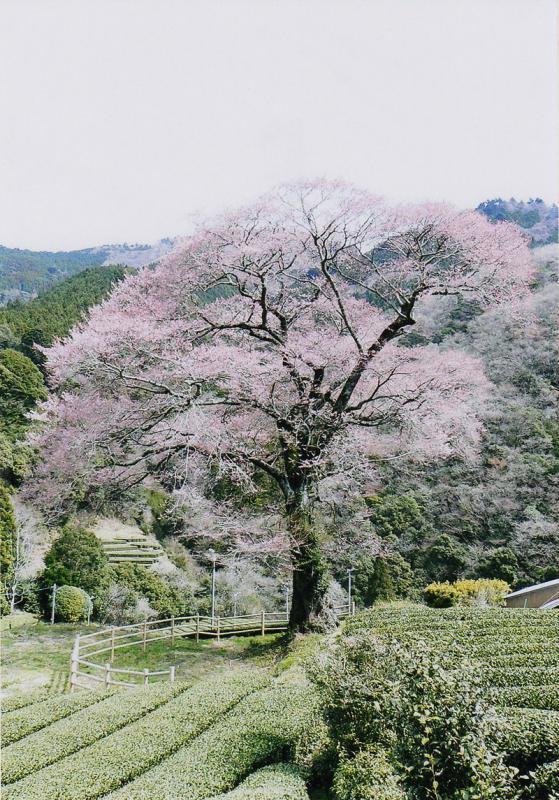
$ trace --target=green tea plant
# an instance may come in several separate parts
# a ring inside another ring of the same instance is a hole
[[[64,800],[93,800],[121,786],[165,759],[165,766],[170,762],[169,756],[218,720],[243,697],[266,685],[268,679],[257,671],[247,670],[203,681],[136,721],[85,748],[10,785],[5,790],[2,800],[44,800],[45,796]]]
[[[308,800],[308,796],[305,783],[299,771],[294,765],[281,763],[264,767],[251,774],[236,788],[227,793],[213,798],[213,800]]]
[[[92,706],[60,720],[41,730],[22,739],[3,749],[2,756],[2,777],[4,784],[9,784],[52,764],[137,720],[170,700],[188,688],[186,683],[162,683],[138,690],[114,693]]]
[[[315,723],[318,707],[316,694],[308,684],[286,683],[273,686],[251,695],[238,704],[232,711],[203,733],[190,745],[179,750],[167,760],[112,795],[110,800],[174,800],[179,797],[183,800],[201,800],[231,789],[256,768],[267,762],[280,761],[289,758],[304,728]]]

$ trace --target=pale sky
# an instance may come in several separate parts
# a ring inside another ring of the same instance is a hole
[[[396,199],[442,199],[469,206],[493,196],[556,199],[558,167],[556,0],[0,0],[0,244],[37,249],[66,249],[118,242],[149,242],[188,231],[192,213],[206,213],[243,202],[285,180],[319,176],[343,178]]]

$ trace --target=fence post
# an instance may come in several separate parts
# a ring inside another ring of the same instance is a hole
[[[76,636],[72,652],[71,659],[70,686],[70,693],[73,693],[74,691],[77,678],[77,674],[79,667],[79,647],[80,635],[79,632]]]
[[[146,648],[147,632],[147,621],[144,621],[143,628],[143,650],[145,653]]]
[[[197,613],[196,618],[196,641],[199,642],[200,622],[200,617],[199,613]]]
[[[171,642],[174,647],[175,635],[175,619],[174,614],[171,618]]]
[[[149,680],[149,671],[146,667],[143,671],[143,676],[144,674],[143,680],[143,684],[144,686],[148,686]]]
[[[111,664],[114,660],[115,642],[115,631],[114,626],[111,630],[111,658],[110,656]]]
[[[106,663],[105,668],[105,688],[109,688],[111,681],[111,665],[110,663]]]
[[[261,615],[261,635],[264,636],[265,634],[265,610],[262,610]]]
[[[170,669],[170,682],[173,683],[175,682],[175,666],[171,666]]]
[[[220,639],[220,618],[218,615],[217,620],[217,640],[219,643]]]

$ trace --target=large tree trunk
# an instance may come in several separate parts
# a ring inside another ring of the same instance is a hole
[[[327,567],[321,552],[319,541],[311,510],[301,498],[297,498],[287,507],[287,523],[292,542],[292,555],[293,577],[292,599],[289,624],[292,631],[307,631],[313,627],[313,623],[321,611],[328,584],[327,575]]]

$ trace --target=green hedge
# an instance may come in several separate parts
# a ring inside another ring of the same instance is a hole
[[[250,696],[187,747],[182,748],[167,760],[110,796],[122,800],[200,800],[229,790],[256,768],[267,762],[288,759],[305,727],[316,723],[317,697],[308,685],[289,683],[271,687]]]
[[[492,579],[478,579],[476,580],[459,580],[452,583],[447,582],[431,583],[425,588],[423,594],[425,602],[430,606],[437,608],[444,608],[462,604],[469,605],[482,602],[491,605],[503,605],[505,596],[510,592],[510,587],[505,581]]]
[[[24,693],[18,693],[1,698],[0,703],[0,712],[4,714],[42,701],[53,696],[47,689],[40,689]]]
[[[7,787],[2,800],[42,800],[54,798],[58,800],[93,800],[128,782],[160,762],[169,763],[168,757],[206,729],[249,693],[261,688],[268,682],[260,672],[246,670],[200,682],[174,699],[136,721],[81,750]]]
[[[2,748],[24,737],[80,710],[99,702],[104,699],[105,695],[98,691],[88,691],[70,695],[59,695],[8,713],[3,715],[1,731],[1,742]]]
[[[118,692],[108,697],[90,708],[84,709],[18,741],[2,750],[2,776],[4,784],[10,784],[89,745],[147,714],[170,700],[175,696],[188,688],[188,684],[178,684],[162,683],[138,690]]]
[[[226,793],[213,798],[212,800],[309,800],[305,784],[298,768],[290,764],[275,764],[261,769],[253,773],[236,788]]]

